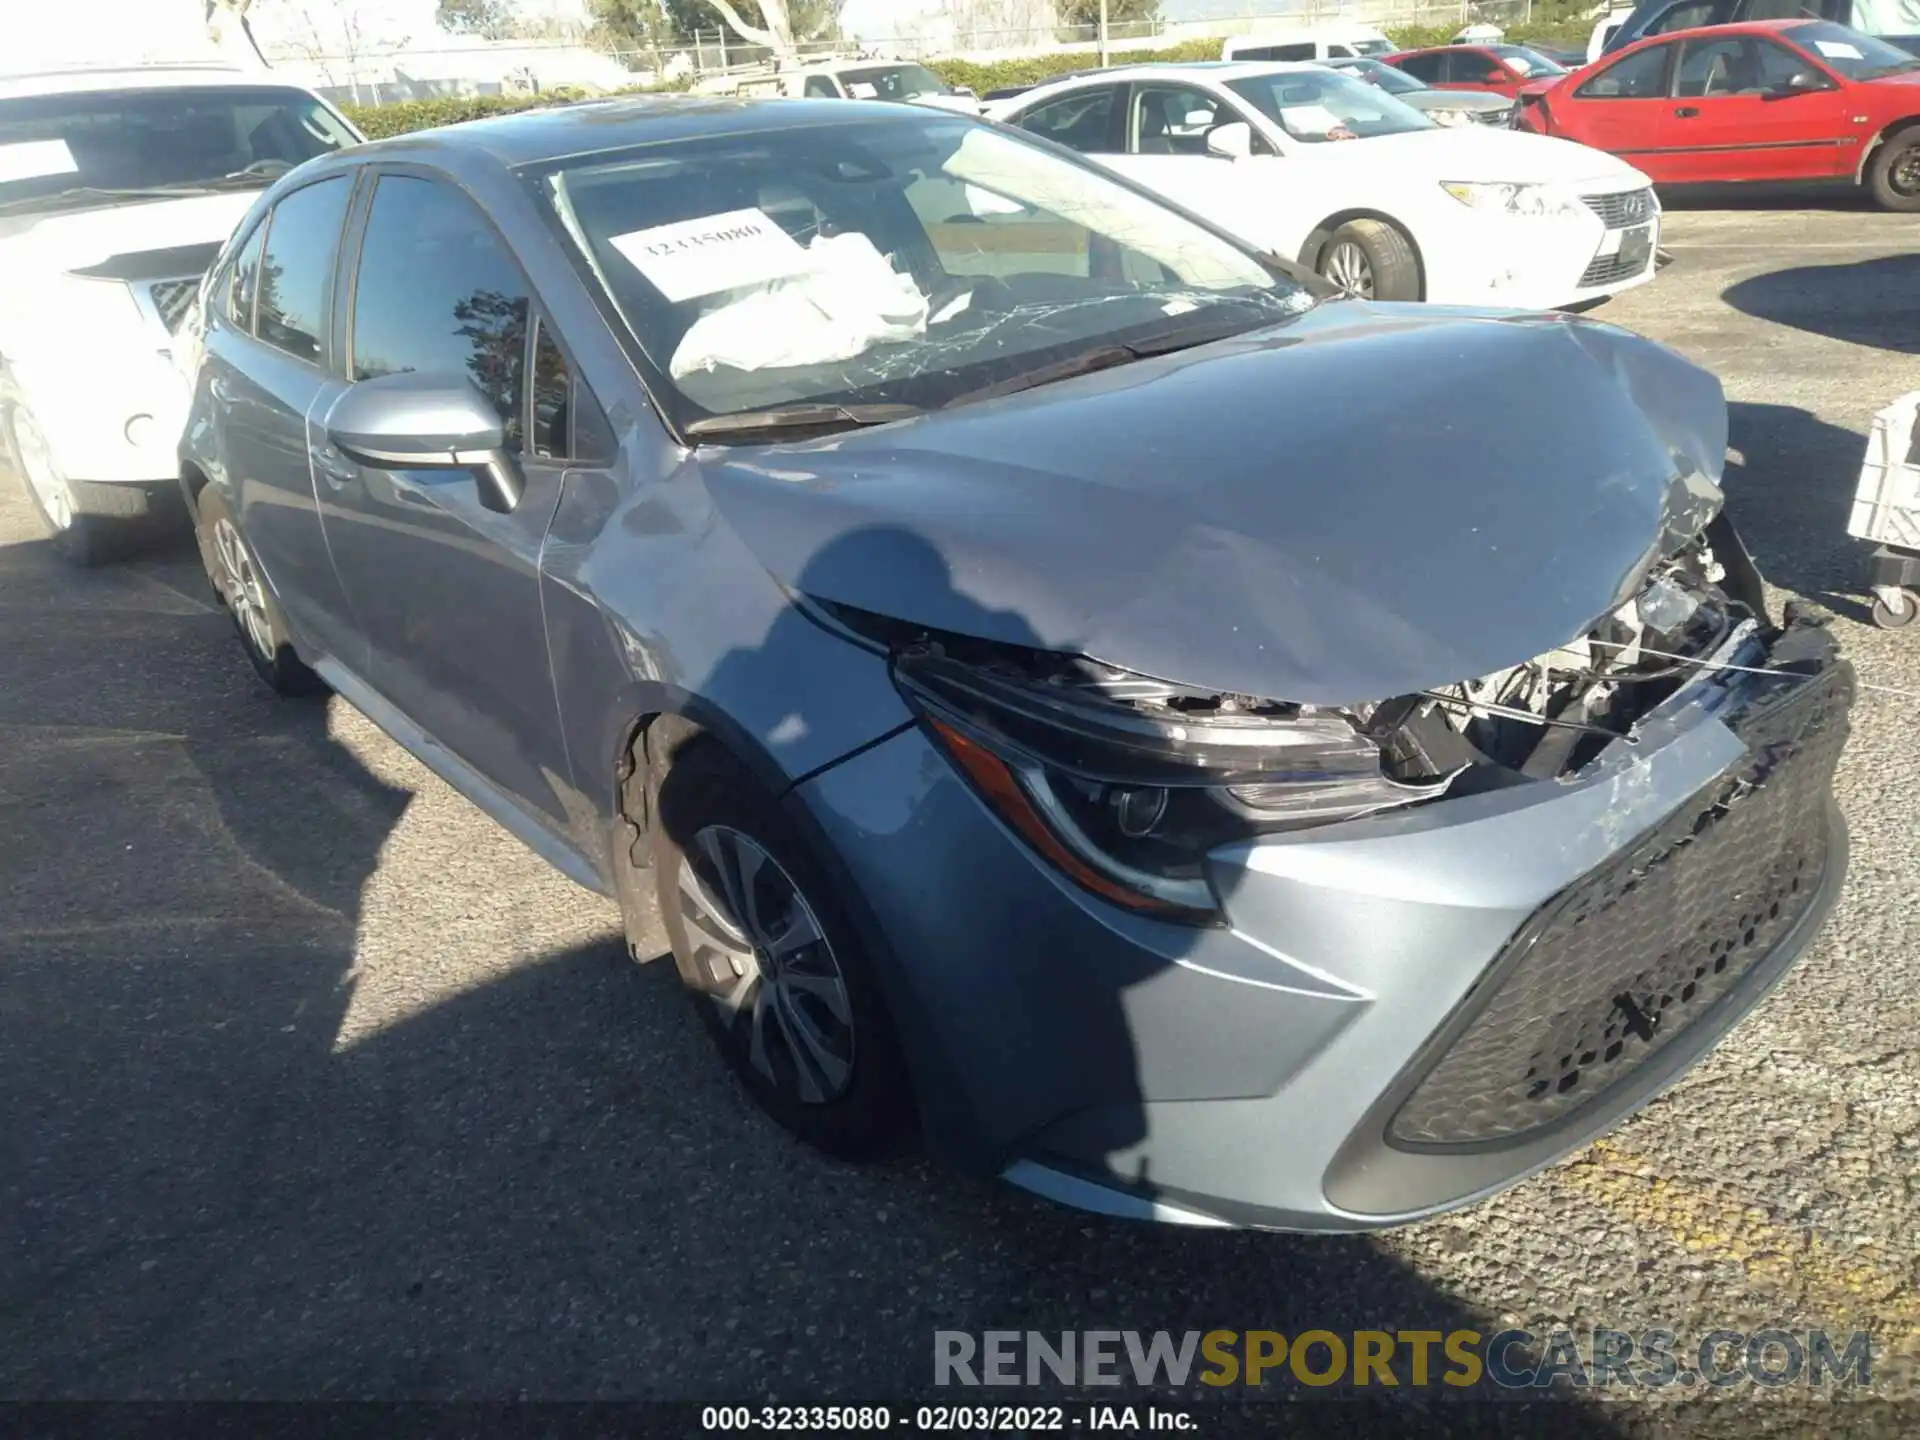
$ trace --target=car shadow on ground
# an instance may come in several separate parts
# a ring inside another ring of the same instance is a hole
[[[412,795],[372,774],[336,736],[338,702],[280,704],[258,687],[188,558],[75,577],[32,543],[0,550],[0,971],[0,1294],[0,1396],[79,1397],[873,1399],[926,1393],[936,1330],[1497,1329],[1372,1239],[1275,1236],[1125,1225],[1067,1211],[906,1157],[863,1169],[837,1165],[787,1140],[752,1110],[707,1043],[668,966],[633,967],[614,935],[540,956],[370,1034],[341,1035],[355,989],[367,885]],[[1596,1406],[1446,1405],[1444,1395],[1346,1391],[1343,1403],[1288,1407],[1289,1433],[1619,1434],[1624,1422]]]
[[[1763,575],[1776,585],[1824,605],[1847,618],[1865,622],[1871,614],[1865,599],[1869,546],[1846,532],[1866,441],[1864,435],[1829,423],[1797,407],[1732,401],[1729,407],[1730,457],[1725,476],[1728,509]]]
[[[1722,293],[1722,300],[1738,312],[1763,320],[1854,344],[1920,356],[1920,251],[1833,265],[1810,265],[1777,270],[1737,282]]]

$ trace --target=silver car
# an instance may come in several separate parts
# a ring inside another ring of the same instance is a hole
[[[207,279],[182,475],[208,569],[256,670],[283,693],[331,687],[568,876],[619,901],[635,958],[668,955],[727,1061],[774,1119],[838,1155],[874,1154],[914,1127],[949,1162],[1094,1211],[1195,1223],[1357,1231],[1420,1217],[1495,1191],[1606,1129],[1686,1069],[1775,983],[1823,923],[1846,866],[1829,780],[1846,733],[1852,674],[1822,628],[1769,616],[1758,576],[1719,506],[1726,417],[1718,382],[1654,343],[1576,319],[1350,302],[1068,153],[981,121],[908,107],[658,100],[591,104],[377,143],[300,167],[261,199]]]
[[[1358,57],[1321,62],[1328,68],[1344,71],[1364,80],[1428,116],[1438,124],[1452,126],[1478,123],[1499,126],[1509,126],[1517,102],[1498,92],[1437,88],[1382,60]]]

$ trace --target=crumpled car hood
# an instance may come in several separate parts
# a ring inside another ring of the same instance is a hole
[[[800,444],[701,451],[700,469],[719,510],[779,580],[800,593],[945,631],[1087,656],[1191,687],[1312,704],[1355,704],[1482,676],[1546,653],[1583,633],[1636,590],[1652,561],[1693,535],[1718,510],[1727,418],[1719,381],[1663,348],[1614,328],[1570,319],[1345,302],[1325,305],[1282,327],[886,427]]]

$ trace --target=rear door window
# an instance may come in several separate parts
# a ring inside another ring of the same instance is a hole
[[[1019,127],[1041,137],[1084,153],[1110,153],[1116,149],[1114,137],[1115,119],[1122,86],[1110,85],[1080,90],[1040,105],[1019,118]]]
[[[278,202],[265,225],[265,246],[259,269],[256,321],[256,336],[263,342],[298,359],[318,365],[326,362],[326,332],[338,246],[352,188],[349,178],[340,175],[296,190]]]
[[[1442,83],[1446,66],[1447,57],[1442,53],[1431,52],[1408,57],[1398,62],[1398,68],[1429,84]]]

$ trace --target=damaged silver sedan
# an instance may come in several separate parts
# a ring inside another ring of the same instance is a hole
[[[1846,838],[1830,794],[1854,682],[1824,629],[1770,616],[1759,576],[1720,507],[1726,412],[1715,380],[1651,342],[1581,320],[1350,302],[1061,150],[974,120],[882,106],[629,102],[493,121],[373,145],[295,171],[264,198],[208,281],[183,475],[210,573],[261,676],[289,694],[326,682],[567,874],[618,899],[635,958],[668,955],[724,1057],[775,1120],[837,1155],[875,1154],[915,1127],[950,1162],[1095,1211],[1199,1224],[1357,1231],[1417,1218],[1490,1194],[1605,1130],[1684,1071],[1775,984],[1818,931],[1844,878]]]

